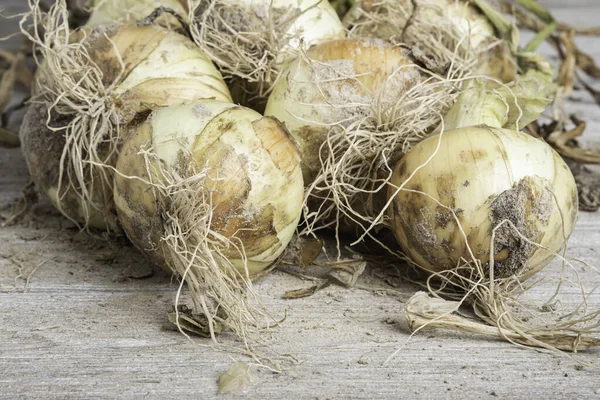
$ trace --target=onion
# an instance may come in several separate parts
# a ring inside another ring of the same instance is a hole
[[[548,76],[540,71],[531,70],[511,84],[493,90],[477,82],[461,93],[439,129],[442,133],[428,138],[417,144],[395,165],[388,189],[388,201],[383,208],[387,215],[386,225],[390,227],[404,251],[402,259],[429,272],[427,287],[430,293],[418,292],[408,302],[405,309],[409,326],[414,332],[426,328],[445,328],[488,335],[523,345],[539,347],[555,352],[580,350],[600,344],[597,338],[599,310],[588,309],[588,294],[579,279],[579,269],[558,252],[565,247],[577,219],[578,201],[576,184],[570,170],[558,154],[544,142],[516,130],[538,117],[552,99],[544,97]],[[540,282],[553,282],[555,278],[545,277],[524,283],[557,256],[562,260],[563,266],[555,291],[545,302],[533,304],[527,291]],[[561,310],[559,319],[542,311],[558,300],[558,293],[574,283],[574,291],[582,294],[581,302],[569,310]],[[461,308],[469,304],[480,322],[463,314]],[[569,275],[569,267],[575,275],[573,281]]]
[[[236,102],[264,108],[264,98],[275,81],[282,66],[297,55],[299,49],[305,49],[322,41],[345,37],[345,31],[338,17],[328,1],[314,0],[189,0],[191,31],[194,40],[219,68],[226,78],[231,78],[232,90]]]
[[[229,92],[220,74],[202,52],[188,39],[181,35],[153,25],[114,25],[71,33],[67,24],[67,11],[63,1],[56,2],[48,15],[41,14],[36,1],[32,2],[31,18],[35,20],[45,18],[44,37],[37,30],[30,34],[23,30],[45,57],[38,74],[38,93],[33,101],[41,105],[30,108],[21,131],[23,148],[33,181],[63,214],[78,224],[95,228],[114,231],[119,229],[112,199],[112,173],[105,165],[114,165],[120,144],[122,128],[143,119],[149,111],[158,107],[199,98],[212,98],[231,102]],[[22,26],[29,20],[23,19]]]
[[[346,39],[321,43],[308,50],[305,55],[290,63],[282,73],[268,100],[265,114],[274,116],[283,122],[300,145],[303,153],[302,169],[307,190],[308,212],[306,216],[308,225],[314,227],[335,226],[342,217],[356,224],[364,224],[379,211],[378,198],[385,198],[385,180],[392,170],[389,166],[414,144],[426,137],[439,123],[456,97],[460,81],[449,74],[447,78],[434,75],[416,65],[404,48],[379,39]]]
[[[533,282],[523,283],[543,268],[564,248],[577,219],[578,201],[576,184],[570,170],[558,154],[543,141],[513,130],[480,125],[456,129],[427,139],[415,146],[395,167],[388,192],[391,204],[388,210],[389,223],[409,262],[432,273],[427,282],[429,293],[418,292],[406,304],[406,313],[409,325],[413,331],[428,327],[445,328],[494,336],[515,343],[543,348],[555,352],[580,350],[600,344],[597,337],[599,309],[588,309],[589,296],[579,278],[580,271],[561,255],[563,266],[554,294],[542,304],[533,304],[527,291],[540,282],[553,282],[555,278],[543,277]],[[570,310],[562,309],[558,315],[543,311],[554,303],[561,303],[556,296],[572,284],[573,293],[582,293],[581,302]],[[482,323],[462,314],[459,308],[469,304]],[[573,268],[574,280],[569,277],[569,268]]]
[[[337,124],[349,125],[356,114],[356,119],[374,117],[372,107],[380,100],[381,88],[385,85],[389,85],[390,89],[382,100],[386,103],[384,107],[388,108],[394,104],[400,95],[423,80],[421,74],[403,49],[382,41],[366,39],[352,39],[326,42],[309,50],[304,58],[297,59],[285,69],[280,80],[274,87],[267,104],[265,115],[273,115],[285,124],[302,148],[304,157],[302,163],[304,179],[307,184],[314,180],[320,169],[320,148],[325,141],[330,125]]]
[[[486,266],[493,260],[492,276],[503,278],[516,275],[524,279],[545,266],[564,245],[574,226],[577,215],[577,190],[573,176],[561,157],[542,141],[512,130],[478,126],[444,132],[441,137],[430,137],[417,145],[395,166],[388,194],[395,197],[388,211],[392,229],[402,247],[414,262],[433,273],[455,268],[463,260],[477,260]]]
[[[201,100],[157,110],[142,124],[133,130],[124,145],[116,166],[118,173],[115,177],[115,201],[119,217],[125,231],[135,245],[159,264],[185,278],[197,311],[203,313],[210,321],[232,330],[241,337],[245,337],[252,325],[258,333],[260,328],[244,292],[249,286],[249,281],[277,261],[294,234],[300,215],[303,198],[303,185],[300,167],[300,154],[289,134],[277,120],[262,116],[255,111],[229,103],[207,100]],[[211,335],[215,328],[210,326]]]
[[[494,25],[480,9],[467,0],[364,0],[356,3],[344,18],[344,25],[349,28],[351,37],[376,37],[408,45],[415,56],[432,70],[443,71],[452,65],[471,74],[479,74],[492,77],[504,82],[510,82],[515,78],[517,71],[516,60],[511,54],[509,45],[497,37]]]

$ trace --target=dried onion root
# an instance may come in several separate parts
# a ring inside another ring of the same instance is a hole
[[[346,34],[334,10],[327,1],[319,0],[246,0],[242,1],[226,0],[189,0],[189,17],[192,36],[197,45],[208,55],[229,82],[235,102],[261,110],[271,86],[277,79],[279,72],[286,62],[297,54],[298,49],[305,48],[325,40],[343,38]]]
[[[114,165],[120,147],[122,128],[145,117],[149,111],[158,107],[201,98],[214,98],[225,101],[231,101],[228,89],[219,73],[203,53],[188,39],[181,35],[153,25],[113,25],[71,32],[68,25],[68,14],[64,0],[56,2],[47,14],[41,12],[38,0],[30,0],[31,12],[20,21],[22,30],[44,57],[38,72],[37,93],[32,102],[40,104],[30,108],[21,131],[23,148],[31,175],[36,184],[62,213],[79,225],[117,232],[119,228],[112,198],[112,171],[105,166]]]
[[[221,330],[231,331],[244,342],[245,351],[261,360],[255,346],[262,344],[262,329],[276,322],[259,300],[249,281],[277,262],[294,233],[301,213],[303,186],[300,165],[300,153],[284,127],[273,118],[263,117],[255,111],[228,103],[203,100],[156,110],[143,124],[131,131],[116,166],[115,197],[118,213],[124,229],[136,246],[162,266],[182,277],[188,286],[194,306],[194,313],[203,317],[194,324],[203,324],[207,334],[215,340]]]

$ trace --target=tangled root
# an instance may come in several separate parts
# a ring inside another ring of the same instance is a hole
[[[109,229],[115,229],[116,222],[109,222],[115,218],[112,208],[112,174],[102,166],[114,164],[120,131],[118,114],[111,95],[114,83],[106,86],[103,73],[91,56],[88,47],[82,42],[74,41],[68,22],[69,13],[63,0],[56,2],[47,14],[42,12],[39,0],[29,0],[30,12],[20,21],[21,29],[44,59],[38,61],[38,93],[32,101],[46,103],[48,112],[47,128],[54,132],[60,132],[65,141],[60,160],[56,207],[77,225],[84,221],[86,226],[96,213],[104,215]],[[73,211],[65,208],[62,201],[73,195],[78,199],[81,215],[74,215]],[[112,82],[117,82],[125,66],[121,63],[121,71]],[[102,36],[102,31],[94,33]],[[56,121],[62,122],[58,127]]]
[[[414,333],[423,329],[440,328],[481,334],[498,338],[519,345],[542,348],[555,353],[576,352],[600,345],[600,308],[590,300],[597,294],[598,286],[590,290],[586,288],[575,266],[566,258],[559,256],[563,263],[560,276],[551,280],[542,278],[532,283],[524,284],[525,274],[519,272],[509,277],[495,278],[491,269],[477,260],[465,261],[457,268],[437,273],[431,276],[427,283],[428,293],[419,292],[410,299],[405,309],[410,328]],[[536,286],[554,284],[554,291],[550,298],[535,302],[532,298],[532,293]],[[560,294],[576,296],[578,292],[581,300],[577,303],[563,301]],[[471,305],[475,318],[465,316],[460,310],[463,305]],[[598,274],[598,270],[588,265],[588,268]],[[521,240],[527,240],[523,235]]]
[[[175,316],[172,320],[184,335],[191,331],[212,338],[218,349],[240,352],[254,358],[258,363],[271,365],[278,369],[278,361],[270,359],[257,348],[268,345],[266,335],[278,322],[261,302],[250,281],[255,277],[248,270],[248,262],[242,241],[234,236],[229,238],[212,229],[214,211],[212,198],[213,194],[206,181],[214,181],[214,171],[200,166],[188,155],[181,155],[182,160],[178,169],[166,169],[153,150],[141,147],[137,154],[143,156],[145,166],[139,166],[146,171],[136,176],[126,176],[117,171],[122,185],[131,185],[136,181],[143,182],[146,191],[152,191],[152,202],[156,204],[157,215],[133,223],[150,224],[139,227],[153,237],[147,243],[155,247],[145,251],[160,265],[173,272],[182,279],[176,298]],[[230,332],[243,343],[243,347],[225,345],[216,338],[222,332]],[[179,304],[184,282],[188,287],[193,308],[190,314]],[[140,218],[133,215],[123,215],[125,224]],[[139,210],[140,204],[129,204],[130,209]]]
[[[292,40],[299,40],[287,32],[297,18],[305,11],[294,7],[277,8],[272,5],[259,5],[252,8],[225,0],[190,0],[190,29],[194,41],[211,59],[230,83],[236,102],[243,104],[253,104],[258,101],[264,101],[271,87],[277,78]]]

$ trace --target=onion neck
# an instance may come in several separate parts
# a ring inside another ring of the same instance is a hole
[[[520,130],[530,123],[540,118],[547,105],[551,103],[555,87],[550,80],[549,76],[535,71],[530,71],[526,74],[520,76],[513,82],[495,89],[489,88],[484,82],[474,81],[469,84],[458,97],[458,99],[445,116],[443,129],[446,131],[470,126],[485,125],[491,127]]]
[[[506,123],[508,107],[499,96],[485,87],[482,83],[475,82],[460,94],[456,102],[449,111],[444,118],[444,130],[452,130],[470,126],[485,125],[500,128]]]

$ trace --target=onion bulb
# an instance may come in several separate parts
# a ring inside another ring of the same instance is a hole
[[[272,118],[263,116],[252,110],[229,103],[206,99],[183,104],[170,106],[153,112],[145,122],[132,130],[124,145],[116,166],[118,173],[115,177],[115,201],[119,217],[125,231],[134,244],[158,264],[184,278],[188,285],[196,310],[212,321],[232,330],[240,337],[245,337],[252,328],[257,332],[261,329],[254,310],[248,310],[250,300],[245,293],[250,281],[276,262],[293,236],[299,219],[303,198],[303,185],[300,166],[300,154],[295,143],[280,123]]]
[[[486,15],[477,6],[466,0],[387,0],[381,1],[363,0],[357,2],[344,18],[344,25],[349,28],[351,37],[375,37],[409,45],[414,56],[432,70],[443,71],[452,65],[469,74],[490,76],[502,82],[510,82],[515,78],[517,71],[515,58],[511,55],[509,46],[497,37],[495,28]]]
[[[121,130],[129,124],[136,124],[155,108],[200,98],[213,98],[224,101],[232,101],[229,92],[220,74],[204,54],[187,38],[174,32],[152,25],[116,25],[72,32],[68,28],[66,7],[63,0],[54,4],[47,16],[34,6],[30,15],[46,22],[44,38],[36,31],[31,34],[24,32],[41,52],[44,57],[38,76],[38,92],[33,101],[40,105],[30,108],[21,131],[23,149],[33,181],[62,213],[78,224],[105,230],[119,230],[112,197],[112,171],[105,166],[114,165],[121,142]]]
[[[175,213],[173,199],[153,193],[152,186],[144,181],[129,180],[126,176],[136,176],[148,181],[162,180],[161,173],[149,178],[147,170],[158,171],[162,168],[184,180],[192,172],[206,170],[206,177],[198,184],[210,194],[213,208],[210,227],[216,237],[239,242],[244,250],[249,272],[254,274],[272,264],[284,250],[293,235],[299,218],[303,189],[300,166],[300,154],[295,143],[277,120],[262,116],[255,111],[228,103],[209,100],[202,100],[157,110],[139,126],[125,143],[116,167],[120,173],[115,179],[115,198],[119,217],[128,236],[141,249],[161,249],[165,214]],[[230,247],[225,253],[235,266],[244,269],[244,264],[238,248]],[[150,166],[146,165],[141,148],[149,148],[156,157]],[[166,252],[158,250],[159,256]]]
[[[327,225],[343,216],[357,223],[365,223],[377,210],[378,197],[385,198],[384,181],[391,171],[390,164],[416,143],[431,133],[455,99],[459,83],[429,73],[415,64],[405,49],[379,39],[356,38],[324,42],[309,49],[304,56],[293,61],[285,68],[268,99],[265,115],[272,115],[283,122],[297,141],[303,153],[302,170],[308,193],[307,200],[312,203],[309,218],[312,224],[323,218]]]
[[[388,213],[393,232],[407,255],[419,266],[432,272],[450,271],[463,263],[479,262],[491,277],[504,278],[515,276],[523,280],[546,265],[565,244],[574,227],[578,210],[577,190],[573,176],[562,158],[547,144],[528,135],[512,130],[482,126],[474,126],[445,132],[440,136],[433,136],[416,145],[394,168],[388,195],[393,198]]]
[[[258,108],[264,107],[264,98],[285,63],[296,56],[300,49],[306,49],[315,44],[327,40],[345,37],[345,31],[338,17],[328,1],[314,0],[190,0],[190,10],[191,32],[194,40],[200,48],[204,50],[227,79],[231,78],[232,91],[236,102],[251,105]]]
[[[425,328],[444,328],[493,336],[513,343],[543,348],[554,352],[567,351],[576,352],[599,344],[597,323],[600,311],[589,306],[590,293],[583,285],[577,268],[562,254],[577,219],[578,201],[577,188],[570,170],[558,154],[543,141],[517,131],[480,125],[451,130],[429,138],[416,145],[395,167],[388,193],[391,205],[388,209],[389,224],[409,261],[431,273],[427,283],[429,293],[418,292],[406,304],[406,316],[413,332]],[[562,260],[561,272],[525,282],[542,269],[556,256]],[[549,293],[549,298],[537,300],[529,291],[538,284],[557,284]],[[570,296],[571,307],[561,302],[559,292],[581,293],[581,301],[575,303]],[[466,304],[472,307],[474,317],[465,317],[461,310]],[[548,312],[555,304],[561,304],[559,312]]]

